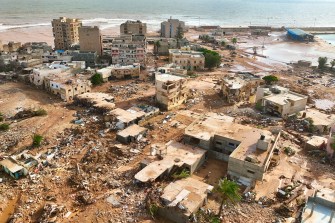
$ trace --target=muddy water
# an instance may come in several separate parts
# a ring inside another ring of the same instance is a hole
[[[6,223],[12,215],[14,212],[17,205],[18,199],[19,201],[20,196],[18,196],[18,197],[9,201],[7,207],[5,208],[0,216],[0,223]]]

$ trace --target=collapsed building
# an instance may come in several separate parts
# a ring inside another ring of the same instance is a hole
[[[313,122],[313,126],[315,126],[318,132],[322,134],[328,134],[331,128],[331,126],[335,124],[335,115],[331,114],[326,114],[319,111],[315,109],[307,109],[306,111],[300,112],[302,118],[311,119]]]
[[[253,96],[256,92],[258,86],[262,83],[262,79],[250,73],[238,73],[240,74],[230,75],[222,79],[221,90],[224,99],[229,103],[233,103],[243,101],[249,101],[251,96]]]
[[[307,96],[293,92],[286,88],[278,86],[261,86],[257,88],[256,97],[256,102],[262,107],[264,111],[273,115],[281,117],[287,117],[290,115],[295,114],[301,111],[305,110],[307,102],[308,96]]]
[[[75,97],[74,100],[77,104],[81,104],[86,106],[93,107],[98,110],[104,112],[112,110],[115,108],[114,99],[114,97],[109,94],[97,92],[93,93],[89,92],[88,93],[84,93]]]
[[[159,105],[161,107],[164,109],[169,110],[182,104],[187,101],[187,93],[188,93],[187,89],[185,85],[186,79],[181,77],[169,74],[156,74],[155,77],[156,97],[156,101]]]
[[[29,171],[33,168],[38,165],[38,161],[32,156],[27,153],[27,151],[25,151],[17,155],[11,156],[6,159],[0,161],[0,165],[1,169],[15,179],[19,179],[20,177],[28,175]]]
[[[300,222],[305,223],[326,222],[331,223],[333,219],[335,216],[335,194],[334,190],[326,188],[323,188],[319,191],[315,191],[313,196],[308,197],[306,204],[301,213]]]
[[[207,195],[212,191],[214,187],[191,177],[176,181],[171,183],[165,187],[160,198],[164,207],[159,208],[158,213],[162,216],[171,220],[175,222],[180,223],[190,222],[192,217],[201,207],[207,203]]]
[[[135,179],[139,182],[144,183],[152,182],[161,177],[171,174],[179,168],[188,170],[190,174],[197,170],[203,163],[205,161],[205,157],[206,151],[202,149],[188,145],[173,141],[171,141],[166,144],[156,144],[152,146],[151,150],[151,154],[159,157],[159,159],[154,161],[150,163],[135,175]]]
[[[137,125],[137,124],[133,124],[120,131],[116,134],[116,139],[120,142],[125,144],[129,144],[129,143],[138,141],[143,137],[145,137],[147,130],[146,128]]]
[[[228,162],[228,174],[231,178],[235,178],[240,183],[246,185],[251,185],[256,180],[263,180],[264,175],[268,168],[273,154],[273,151],[276,147],[280,134],[274,135],[268,131],[238,124],[233,122],[233,118],[226,116],[217,117],[213,116],[205,116],[195,121],[185,129],[184,142],[204,149],[208,151],[209,156],[218,159],[223,160]]]

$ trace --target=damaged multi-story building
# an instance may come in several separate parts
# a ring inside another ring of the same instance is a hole
[[[186,85],[185,87],[186,80],[185,78],[169,74],[162,74],[158,73],[155,75],[156,97],[156,101],[159,106],[164,109],[169,110],[182,104],[187,101],[187,97],[188,91]]]
[[[269,167],[273,152],[276,147],[280,134],[275,135],[268,131],[255,128],[234,123],[233,117],[212,115],[206,116],[206,115],[197,120],[185,129],[184,142],[204,149],[208,151],[209,156],[221,160],[228,161],[228,175],[233,178],[235,178],[241,183],[245,185],[250,185],[256,180],[263,180],[265,173]]]
[[[240,73],[233,75],[229,75],[223,78],[221,84],[221,92],[223,96],[224,99],[229,103],[234,103],[244,101],[249,101],[251,96],[255,95],[258,86],[262,83],[262,79],[257,76],[256,76],[251,73]]]
[[[135,64],[123,66],[119,65],[113,65],[97,70],[97,73],[101,75],[104,81],[105,82],[106,82],[111,79],[122,79],[135,78],[139,77],[140,73],[140,64],[136,63]]]
[[[308,98],[309,97],[295,92],[288,90],[290,89],[279,86],[261,86],[257,88],[256,97],[256,102],[262,107],[264,111],[273,115],[281,117],[287,117],[290,115],[295,114],[301,111],[305,110]]]

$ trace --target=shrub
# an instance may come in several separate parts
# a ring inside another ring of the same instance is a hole
[[[3,115],[0,111],[0,122],[4,120]]]
[[[101,75],[97,73],[95,74],[91,77],[91,81],[92,85],[97,86],[95,85],[99,85],[103,83],[103,79]]]
[[[38,134],[34,134],[33,139],[33,143],[32,143],[34,147],[39,147],[41,145],[43,138],[44,137]]]
[[[270,85],[274,83],[279,81],[278,77],[277,77],[273,75],[269,75],[267,76],[266,76],[262,78],[266,83],[266,84]]]
[[[181,179],[186,178],[190,176],[190,172],[188,170],[184,169],[179,173],[177,173],[177,172],[172,175],[173,178],[176,179]]]
[[[149,212],[150,214],[153,218],[157,215],[159,207],[158,209],[158,205],[154,204],[150,204],[149,208]]]
[[[9,124],[3,123],[1,124],[0,125],[0,131],[7,131],[9,128]]]
[[[325,68],[327,63],[328,59],[327,57],[319,57],[318,60],[318,68],[322,70],[323,69]]]
[[[43,116],[47,115],[47,111],[43,109],[39,109],[35,111],[34,112],[34,116]]]

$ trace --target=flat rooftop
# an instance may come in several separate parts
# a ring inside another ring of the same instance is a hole
[[[139,125],[134,124],[130,126],[121,131],[118,132],[117,135],[122,137],[125,138],[130,137],[128,136],[135,137],[141,134],[147,130],[146,128],[138,126]]]
[[[290,101],[297,101],[305,99],[307,99],[307,96],[301,95],[300,94],[289,91],[289,92],[280,93],[278,94],[274,94],[267,96],[266,96],[262,99],[267,100],[279,105],[284,105],[288,103],[290,103]]]
[[[24,167],[18,164],[10,159],[7,159],[0,161],[0,165],[5,167],[12,173],[14,173],[23,169]]]
[[[275,140],[275,136],[271,132],[239,124],[232,122],[231,117],[221,120],[214,117],[202,117],[194,122],[188,127],[185,130],[185,135],[186,135],[203,140],[208,141],[213,137],[218,136],[224,137],[236,141],[240,143],[233,153],[229,156],[241,160],[245,160],[245,158],[250,156],[254,158],[258,161],[257,165],[262,166],[264,165],[269,152],[270,152],[272,146],[271,140]],[[257,148],[257,143],[261,135],[264,135],[266,142],[270,142],[267,150],[262,150]]]
[[[199,148],[173,141],[166,144],[166,154],[162,160],[155,161],[151,163],[135,175],[135,179],[141,182],[147,182],[156,180],[160,176],[166,171],[174,166],[182,167],[185,164],[192,165],[199,161],[205,154],[207,152],[204,150]]]
[[[227,86],[231,89],[239,89],[244,86],[247,82],[239,77],[235,76],[233,77],[228,77],[223,79],[224,82],[226,86]]]
[[[318,136],[312,136],[310,140],[307,141],[307,144],[317,147],[321,146],[323,143],[327,144],[328,140],[327,138]]]
[[[314,123],[313,124],[317,126],[329,126],[335,123],[335,115],[331,114],[326,114],[319,111],[315,109],[307,109],[309,110],[305,111],[306,115],[306,118],[310,118],[313,119]]]
[[[201,181],[195,179],[189,176],[188,178],[176,181],[169,184],[163,191],[161,198],[165,204],[169,207],[176,207],[179,211],[183,212],[187,216],[189,216],[193,213],[197,211],[199,206],[202,206],[203,202],[206,198],[208,193],[213,190],[213,186],[207,184]],[[181,206],[186,209],[181,209],[180,206]]]
[[[156,77],[156,81],[164,82],[171,81],[178,81],[184,79],[185,79],[185,78],[170,74],[164,73],[166,74],[156,74],[155,79]]]
[[[114,109],[115,107],[114,101],[114,97],[109,94],[97,92],[95,93],[93,93],[88,92],[77,96],[78,99],[87,101],[92,104],[93,104],[93,106],[97,108],[110,109]]]
[[[132,122],[137,119],[143,117],[145,114],[146,113],[142,111],[126,110],[119,108],[115,108],[115,109],[111,111],[106,115],[111,115],[116,117],[120,122],[127,123]]]

